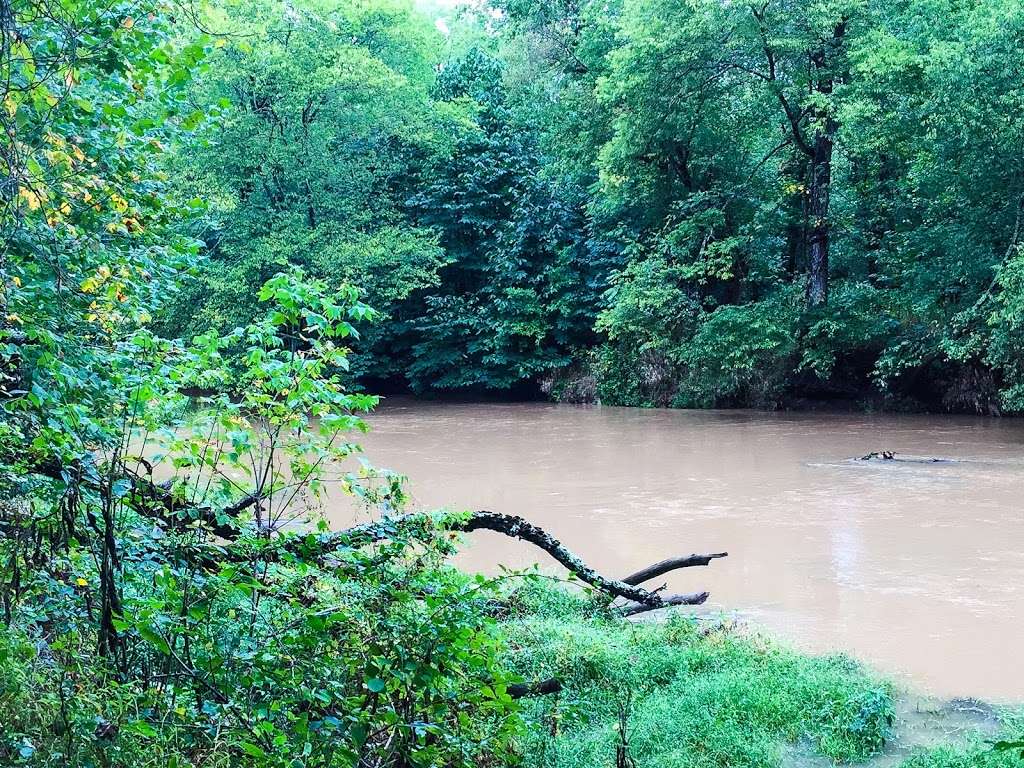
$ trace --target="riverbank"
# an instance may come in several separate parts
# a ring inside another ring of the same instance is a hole
[[[531,577],[505,582],[514,585],[496,602],[473,601],[472,612],[483,609],[494,615],[485,646],[501,649],[497,660],[502,680],[555,680],[558,685],[513,701],[506,683],[497,683],[464,711],[461,729],[476,731],[484,751],[476,756],[476,766],[518,765],[530,768],[821,768],[855,764],[867,768],[1015,768],[1021,764],[1015,753],[993,751],[993,739],[1024,736],[1022,710],[970,701],[942,702],[910,695],[847,656],[809,656],[728,621],[698,619],[681,610],[653,621],[630,621],[611,615],[587,593]],[[65,691],[56,671],[48,642],[0,625],[0,712],[10,715],[0,721],[0,765],[42,768],[66,764],[69,753],[88,760],[69,764],[286,768],[348,764],[320,759],[316,748],[307,760],[286,749],[246,741],[241,748],[215,739],[218,730],[236,714],[233,709],[208,701],[200,708],[187,696],[164,718],[149,709],[159,688],[119,687],[116,698],[96,696],[102,688],[82,688],[59,707],[55,702]],[[102,661],[88,659],[88,638],[80,637],[79,674],[95,683],[104,675]],[[439,571],[423,583],[474,585],[470,578]],[[356,712],[341,707],[313,729],[321,729]],[[348,664],[352,659],[327,655],[321,659],[327,667]],[[246,663],[237,661],[217,674],[238,674]],[[483,650],[469,644],[464,663]],[[386,705],[396,693],[388,687],[380,700]],[[501,753],[486,751],[491,741],[503,744]],[[468,692],[458,684],[449,691],[455,698]],[[248,695],[259,695],[251,681]]]
[[[554,676],[564,684],[560,694],[528,700],[523,711],[531,725],[525,745],[525,764],[533,766],[670,766],[674,768],[769,768],[817,768],[852,763],[877,768],[1000,768],[1020,765],[1015,754],[992,752],[992,738],[1019,738],[1024,723],[1018,710],[965,700],[944,702],[903,692],[846,656],[815,657],[800,653],[724,620],[701,621],[678,613],[658,621],[630,622],[604,618],[584,596],[538,584],[521,592],[501,626],[508,637],[510,658],[516,670],[530,679]]]

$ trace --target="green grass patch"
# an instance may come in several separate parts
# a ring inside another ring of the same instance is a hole
[[[621,726],[624,722],[629,755],[638,765],[680,768],[740,767],[763,768],[780,764],[784,744],[801,742],[837,762],[862,760],[883,749],[894,720],[892,688],[844,656],[810,657],[736,630],[728,624],[675,616],[664,622],[626,622],[605,616],[586,597],[540,584],[523,589],[503,627],[508,637],[511,663],[527,680],[557,676],[565,686],[560,694],[526,702],[526,715],[533,725],[526,749],[526,765],[583,768],[614,765],[617,745],[622,745]]]

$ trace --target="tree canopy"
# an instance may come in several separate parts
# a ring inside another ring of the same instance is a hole
[[[354,356],[356,379],[417,391],[535,392],[637,405],[782,405],[821,400],[992,413],[1021,407],[1017,334],[1020,179],[1020,8],[1014,2],[765,2],[726,5],[711,0],[462,5],[435,24],[410,6],[300,3],[284,7],[237,3],[212,15],[226,39],[192,89],[192,101],[222,109],[225,117],[185,142],[175,157],[183,200],[198,194],[210,203],[201,223],[186,233],[205,242],[206,266],[165,321],[174,332],[231,327],[251,317],[253,290],[282,263],[303,265],[324,278],[354,280],[384,315]]]

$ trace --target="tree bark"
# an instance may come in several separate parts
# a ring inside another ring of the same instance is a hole
[[[811,307],[827,304],[829,288],[829,264],[831,229],[829,216],[834,140],[838,127],[831,108],[827,106],[817,106],[812,112],[815,124],[815,132],[812,148],[809,197],[810,231],[808,235],[809,271],[807,290],[807,301]],[[846,32],[846,23],[845,19],[835,26],[828,50],[824,46],[811,54],[811,60],[817,76],[814,92],[826,100],[832,94],[834,87],[834,74],[829,70],[833,65],[831,59],[839,50]]]
[[[830,225],[829,218],[831,175],[833,141],[830,134],[834,130],[832,118],[826,118],[826,131],[815,136],[814,145],[814,156],[812,164],[809,207],[810,215],[810,230],[808,235],[809,271],[807,290],[808,305],[819,306],[827,304],[829,284]]]
[[[667,559],[654,564],[623,578],[622,581],[627,584],[638,585],[644,582],[674,570],[694,566],[708,566],[711,560],[726,557],[728,553],[723,552],[703,555],[693,554],[683,557]]]

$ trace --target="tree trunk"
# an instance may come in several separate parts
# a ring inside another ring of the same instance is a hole
[[[812,307],[827,304],[828,293],[830,233],[829,212],[834,123],[827,117],[825,130],[815,136],[809,195],[810,230],[808,235],[809,255],[809,278],[807,288],[807,300]]]
[[[811,164],[809,199],[810,229],[808,237],[809,263],[809,278],[807,288],[807,301],[812,307],[827,304],[829,284],[829,255],[831,234],[829,216],[833,147],[838,124],[828,105],[814,109],[815,131]],[[811,54],[811,61],[818,75],[815,92],[826,98],[833,93],[834,75],[829,69],[832,64],[824,46]],[[833,56],[838,52],[846,32],[846,21],[842,20],[835,28],[829,45]]]

